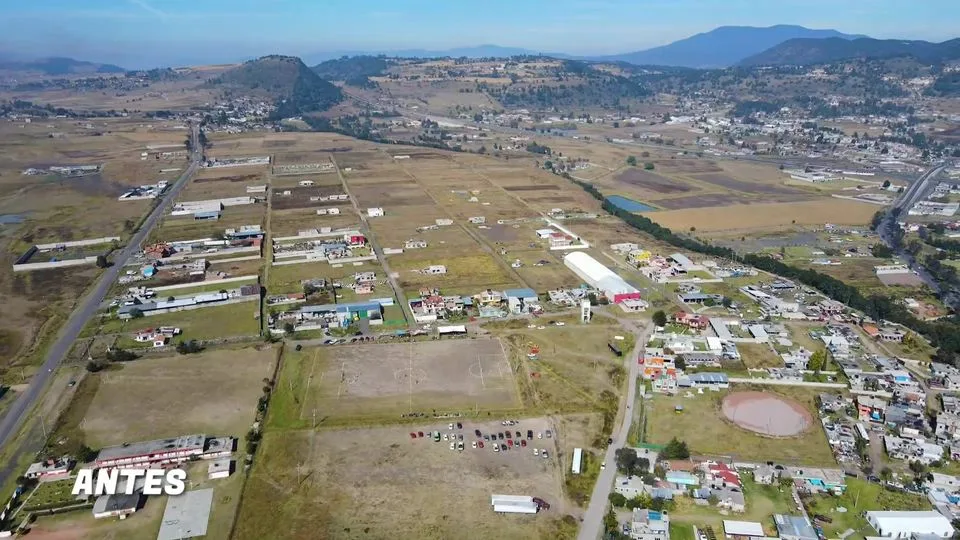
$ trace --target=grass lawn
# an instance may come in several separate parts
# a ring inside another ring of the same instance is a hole
[[[176,339],[191,339],[206,340],[238,336],[253,336],[259,333],[258,321],[253,317],[257,311],[258,303],[254,301],[183,311],[127,320],[111,319],[104,323],[101,333],[134,333],[143,329],[161,326],[174,326],[182,329],[182,335]]]
[[[740,428],[727,421],[720,410],[720,402],[730,391],[713,392],[707,391],[701,395],[695,394],[690,399],[681,394],[674,396],[656,396],[647,402],[647,443],[664,444],[674,437],[685,440],[693,453],[726,456],[742,459],[780,461],[789,463],[832,466],[836,464],[823,432],[816,423],[809,430],[798,437],[786,439],[778,439],[762,436]],[[762,387],[762,392],[779,393],[798,400],[806,405],[815,418],[814,390],[795,388],[778,388],[775,392],[768,387]],[[682,405],[685,412],[678,414],[674,412],[675,405]],[[737,390],[749,390],[749,386],[738,386]]]
[[[722,520],[727,519],[762,522],[766,533],[772,537],[777,536],[776,526],[772,518],[772,514],[797,514],[789,489],[781,489],[779,485],[768,486],[755,484],[750,473],[742,475],[743,490],[746,502],[746,511],[742,514],[721,514],[719,510],[711,506],[701,506],[694,504],[692,499],[688,497],[675,498],[675,509],[670,513],[671,521],[671,533],[675,524],[692,532],[688,525],[712,526],[716,532],[722,531]]]
[[[672,520],[669,526],[669,532],[671,540],[696,540],[693,527],[691,524],[681,523]]]
[[[824,532],[828,538],[834,538],[848,529],[852,529],[856,532],[848,538],[861,539],[867,536],[873,536],[877,534],[861,515],[864,511],[877,510],[929,510],[931,506],[925,497],[887,490],[878,484],[872,483],[857,479],[847,478],[847,490],[841,497],[829,496],[818,496],[805,499],[804,504],[810,514],[819,514],[831,518],[832,522],[823,524]],[[838,511],[842,507],[846,512]]]
[[[62,480],[39,483],[27,502],[25,507],[28,509],[36,507],[63,506],[83,502],[71,493],[75,481],[71,478]]]
[[[748,368],[783,367],[783,361],[767,344],[747,343],[739,343],[736,348],[740,353],[743,364]]]

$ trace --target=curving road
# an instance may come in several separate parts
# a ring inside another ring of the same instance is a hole
[[[648,339],[653,330],[653,324],[649,323],[639,334],[633,352],[625,359],[629,363],[628,370],[628,391],[621,412],[622,423],[619,429],[612,435],[613,444],[609,445],[604,456],[606,467],[601,470],[590,499],[587,509],[584,514],[578,536],[578,540],[597,540],[603,531],[603,519],[607,507],[609,494],[613,486],[617,472],[615,453],[617,449],[626,446],[633,413],[632,408],[636,396],[637,380],[640,375],[639,355],[644,351]]]
[[[188,167],[173,185],[121,251],[114,256],[113,265],[105,270],[93,288],[81,302],[61,329],[58,337],[48,351],[40,370],[31,380],[28,388],[16,398],[0,421],[0,449],[14,437],[30,411],[42,396],[48,383],[52,379],[54,370],[60,365],[86,324],[97,312],[101,303],[126,263],[133,255],[139,252],[141,245],[158,222],[171,202],[175,200],[199,166],[202,154],[198,141],[199,128],[194,124],[191,128],[191,138],[195,149]],[[16,463],[23,454],[32,450],[21,446],[10,459],[10,463]],[[16,471],[3,470],[0,485],[6,481],[6,475]]]

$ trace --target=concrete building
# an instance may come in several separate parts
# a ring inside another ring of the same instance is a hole
[[[564,264],[579,277],[584,280],[587,284],[603,293],[611,302],[618,303],[628,299],[640,299],[640,291],[629,284],[618,275],[586,253],[577,251],[564,256]]]
[[[666,513],[645,509],[634,509],[631,521],[630,533],[630,537],[635,540],[669,540],[670,536],[669,531],[669,517]]]
[[[877,532],[879,536],[893,538],[910,538],[914,535],[930,535],[944,539],[952,537],[954,530],[949,520],[937,511],[867,511],[865,514],[868,522]]]
[[[92,509],[93,517],[96,519],[111,517],[122,517],[136,512],[142,505],[143,497],[141,493],[136,493],[129,495],[124,494],[110,495],[104,495],[97,498]]]
[[[128,468],[140,466],[144,467],[170,463],[178,463],[203,454],[206,438],[204,434],[183,436],[175,438],[149,441],[107,447],[101,450],[94,462],[98,468],[123,467]]]
[[[384,210],[380,207],[372,207],[367,209],[367,217],[379,217],[384,215]]]
[[[218,460],[211,461],[208,466],[208,479],[220,479],[229,477],[233,469],[233,461],[229,459],[216,459]]]
[[[723,520],[723,527],[725,534],[729,537],[754,538],[765,538],[766,534],[764,533],[762,524],[757,522],[752,522],[729,520]]]
[[[50,458],[44,461],[34,463],[29,466],[25,474],[26,477],[32,479],[46,479],[55,477],[66,476],[75,462],[69,456],[65,456],[61,458]]]

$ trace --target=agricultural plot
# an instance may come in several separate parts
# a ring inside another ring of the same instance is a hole
[[[265,212],[265,205],[256,203],[247,205],[226,207],[222,212],[219,220],[197,220],[190,216],[165,216],[160,226],[151,233],[151,238],[157,241],[165,241],[188,240],[213,237],[223,233],[225,228],[238,228],[243,225],[259,225],[264,226]]]
[[[699,191],[698,187],[678,179],[674,178],[668,178],[659,174],[638,168],[632,167],[622,171],[616,175],[615,181],[629,187],[661,195],[668,195],[684,193],[692,191]]]
[[[828,223],[854,225],[863,225],[869,223],[877,208],[873,205],[847,200],[831,198],[827,199],[789,203],[752,204],[747,207],[739,205],[698,209],[690,208],[652,213],[649,217],[658,223],[675,230],[689,230],[692,226],[697,232],[726,231],[744,231],[785,227],[796,225],[814,225]],[[661,200],[656,203],[662,205],[666,202]]]
[[[86,442],[94,448],[127,442],[195,433],[241,436],[253,421],[257,399],[262,393],[263,379],[271,377],[278,353],[274,347],[257,346],[213,350],[191,355],[136,360],[122,365],[121,369],[105,371],[92,376],[100,378],[98,390],[86,410],[81,426]],[[169,391],[157,391],[165,387]]]
[[[259,324],[256,317],[259,313],[259,304],[256,300],[237,303],[182,311],[126,320],[111,318],[103,322],[98,331],[103,334],[130,333],[160,326],[172,326],[182,328],[182,339],[211,340],[230,337],[255,336],[259,334]],[[126,335],[121,337],[121,342],[132,339]]]
[[[350,419],[394,418],[400,413],[452,413],[482,410],[514,410],[520,407],[512,370],[498,339],[477,339],[388,344],[377,344],[330,348],[309,348],[285,354],[278,392],[269,421],[271,426],[310,426],[313,422],[338,424]]]
[[[835,462],[822,430],[816,424],[797,436],[788,438],[771,438],[740,428],[727,419],[721,409],[721,403],[727,394],[744,389],[739,387],[733,390],[716,392],[707,390],[702,394],[685,392],[676,396],[657,396],[645,405],[647,422],[647,440],[652,443],[664,444],[674,437],[687,441],[692,453],[700,455],[727,456],[737,459],[768,460],[780,462],[826,466],[833,466]],[[815,391],[796,388],[771,390],[767,387],[763,390],[769,395],[784,395],[803,404],[811,415],[815,412]],[[677,406],[682,406],[682,412],[674,412]]]
[[[439,288],[445,293],[454,294],[473,294],[486,289],[501,290],[521,285],[508,272],[503,263],[496,260],[493,255],[482,253],[458,256],[433,250],[434,256],[421,255],[422,250],[418,250],[415,255],[402,254],[391,258],[390,264],[393,271],[399,273],[399,283],[404,290],[417,291],[422,287]],[[445,274],[434,274],[423,271],[432,265],[441,265],[445,267]]]

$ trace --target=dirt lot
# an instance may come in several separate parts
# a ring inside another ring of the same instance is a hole
[[[263,378],[271,378],[276,359],[276,350],[271,347],[258,346],[239,349],[218,349],[191,355],[136,360],[124,365],[119,370],[102,372],[100,385],[83,418],[82,427],[88,445],[94,448],[113,444],[195,433],[241,436],[253,420],[257,399],[262,394]]]
[[[740,196],[728,193],[704,193],[706,194],[693,195],[657,200],[653,203],[668,210],[692,209],[696,208],[725,207],[739,204],[745,202]]]
[[[301,351],[288,351],[284,358],[275,412],[271,415],[270,424],[310,425],[316,410],[319,424],[329,417],[374,417],[405,413],[459,412],[480,409],[514,409],[520,406],[512,371],[499,341],[495,339],[448,340],[411,343],[379,344],[308,348]]]
[[[562,468],[558,465],[557,436],[537,440],[536,433],[554,428],[544,419],[527,419],[510,428],[515,431],[533,430],[535,435],[525,448],[494,453],[489,442],[482,448],[472,449],[475,428],[484,433],[506,430],[499,422],[482,423],[464,422],[462,433],[465,445],[464,452],[450,451],[448,442],[408,437],[411,431],[452,433],[444,421],[407,427],[337,431],[285,431],[268,433],[263,441],[260,454],[246,486],[235,533],[237,540],[269,538],[389,538],[398,537],[428,539],[467,538],[564,538],[576,531],[567,526],[562,534],[559,520],[572,510],[562,500]],[[541,497],[553,506],[537,515],[499,515],[491,512],[490,494],[528,494]],[[549,449],[549,460],[532,454],[533,447]]]
[[[667,178],[651,172],[636,168],[628,168],[615,177],[616,182],[664,194],[679,193],[688,192],[695,188],[679,180]]]

